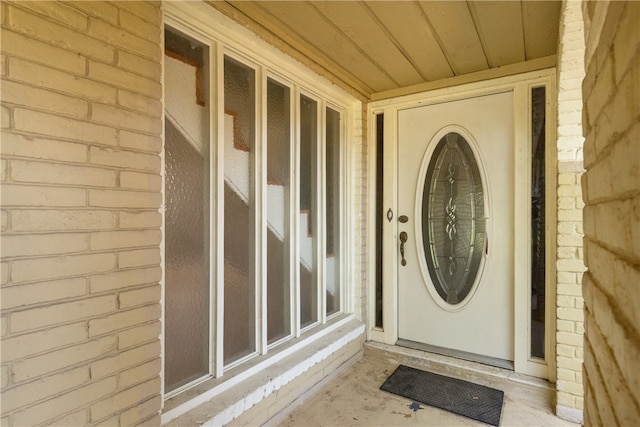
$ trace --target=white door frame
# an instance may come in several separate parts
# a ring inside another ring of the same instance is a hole
[[[368,105],[369,141],[368,153],[370,153],[368,169],[369,182],[375,182],[376,170],[376,114],[384,114],[384,143],[383,210],[380,214],[385,216],[389,207],[395,216],[392,221],[382,220],[383,228],[383,328],[375,327],[376,281],[375,227],[377,214],[374,209],[369,209],[368,252],[368,339],[388,344],[395,344],[398,339],[398,263],[397,196],[397,158],[398,136],[397,119],[399,110],[512,90],[514,98],[515,183],[515,189],[531,189],[531,88],[545,85],[546,92],[546,277],[545,360],[530,357],[530,309],[531,305],[530,266],[531,211],[530,197],[520,197],[515,200],[514,253],[514,367],[516,372],[555,380],[555,330],[556,308],[555,274],[556,246],[556,178],[557,174],[555,134],[556,112],[556,69],[552,68],[478,82],[373,102]],[[375,199],[375,185],[369,185],[369,199],[372,203]]]

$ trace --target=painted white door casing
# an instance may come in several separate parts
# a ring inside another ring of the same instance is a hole
[[[407,232],[408,240],[405,245],[406,266],[398,265],[398,335],[401,339],[510,361],[514,361],[514,196],[514,116],[513,91],[401,110],[398,113],[398,216],[405,215],[409,217],[408,223],[398,223],[398,233]],[[449,132],[456,132],[464,136],[471,147],[478,163],[485,193],[485,216],[487,220],[487,250],[476,281],[468,297],[458,304],[450,305],[440,299],[431,282],[422,245],[421,226],[422,191],[427,167],[432,153],[439,140]]]

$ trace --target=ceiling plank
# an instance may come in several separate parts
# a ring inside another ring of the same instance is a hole
[[[556,1],[523,1],[523,21],[526,58],[527,60],[556,53],[561,9],[562,2]]]
[[[522,21],[522,9],[520,1],[469,1],[468,5],[476,26],[490,68],[521,62],[525,60],[525,54],[524,35]]]
[[[421,10],[415,2],[382,1],[366,2],[367,6],[387,30],[409,59],[419,70],[426,81],[430,81],[453,76],[453,72],[446,59],[431,28],[421,17]]]
[[[556,54],[549,56],[496,68],[488,69],[444,79],[396,89],[372,94],[371,99],[372,102],[418,93],[439,89],[457,86],[470,83],[488,80],[530,72],[548,69],[556,66],[557,62]]]
[[[383,90],[394,87],[396,83],[357,49],[344,34],[337,30],[308,2],[293,2],[269,1],[267,2],[251,2],[271,14],[291,31],[290,37],[302,40],[309,45],[316,51],[330,57],[343,68],[350,73],[357,76],[375,91]],[[242,1],[235,2],[240,8]]]
[[[269,43],[329,80],[351,94],[362,100],[368,99],[372,89],[359,79],[347,72],[330,59],[320,57],[316,52],[299,40],[289,37],[285,28],[281,28],[265,24],[267,17],[264,13],[256,18],[252,12],[248,13],[235,7],[231,2],[206,0],[207,4],[250,30]]]
[[[388,36],[383,29],[360,2],[336,2],[312,1],[313,5],[321,14],[325,16],[332,25],[345,35],[357,48],[362,54],[366,56],[392,79],[398,86],[406,86],[425,81],[419,72],[403,54]]]
[[[417,0],[409,1],[327,1],[313,0],[281,1],[205,0],[209,4],[254,32],[259,36],[326,78],[363,100],[414,91],[417,87],[426,90],[484,77],[488,78],[549,63],[556,50],[561,5],[557,0],[541,1],[450,0],[446,1]]]
[[[459,75],[487,69],[488,65],[472,17],[465,1],[420,1],[419,4],[423,11],[428,22],[435,31],[445,55],[448,59],[455,74]]]

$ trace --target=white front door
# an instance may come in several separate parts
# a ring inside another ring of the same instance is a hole
[[[454,354],[462,352],[482,358],[514,361],[514,209],[515,205],[514,166],[514,110],[513,91],[500,93],[402,110],[398,112],[398,243],[401,247],[398,262],[398,335],[401,342],[416,343],[438,348]]]

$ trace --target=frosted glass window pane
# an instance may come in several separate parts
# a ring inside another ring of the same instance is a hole
[[[225,162],[224,221],[224,363],[229,364],[255,351],[255,330],[256,326],[255,299],[256,288],[255,281],[255,191],[253,184],[255,172],[253,166],[255,131],[255,70],[225,56],[224,65],[224,93],[225,113],[224,130],[225,134],[224,149]]]
[[[326,180],[325,184],[326,192],[326,277],[326,314],[330,315],[340,310],[340,255],[339,251],[340,247],[340,153],[340,113],[327,107],[326,112]]]
[[[165,192],[166,196],[165,223],[165,390],[170,391],[208,374],[209,342],[209,213],[209,110],[204,91],[198,92],[196,73],[206,82],[208,78],[208,51],[206,46],[173,31],[166,31],[167,49],[171,55],[166,57],[165,82],[166,95],[165,144]],[[189,45],[191,58],[186,58],[180,46]]]
[[[300,252],[300,326],[304,327],[318,320],[317,300],[318,294],[316,256],[317,245],[316,244],[315,227],[317,203],[316,186],[318,173],[317,164],[317,102],[301,95],[300,104],[300,232],[299,238]]]
[[[271,343],[289,335],[291,331],[290,311],[289,248],[289,195],[290,187],[289,183],[290,165],[290,89],[269,79],[267,84],[267,250],[267,340]]]

